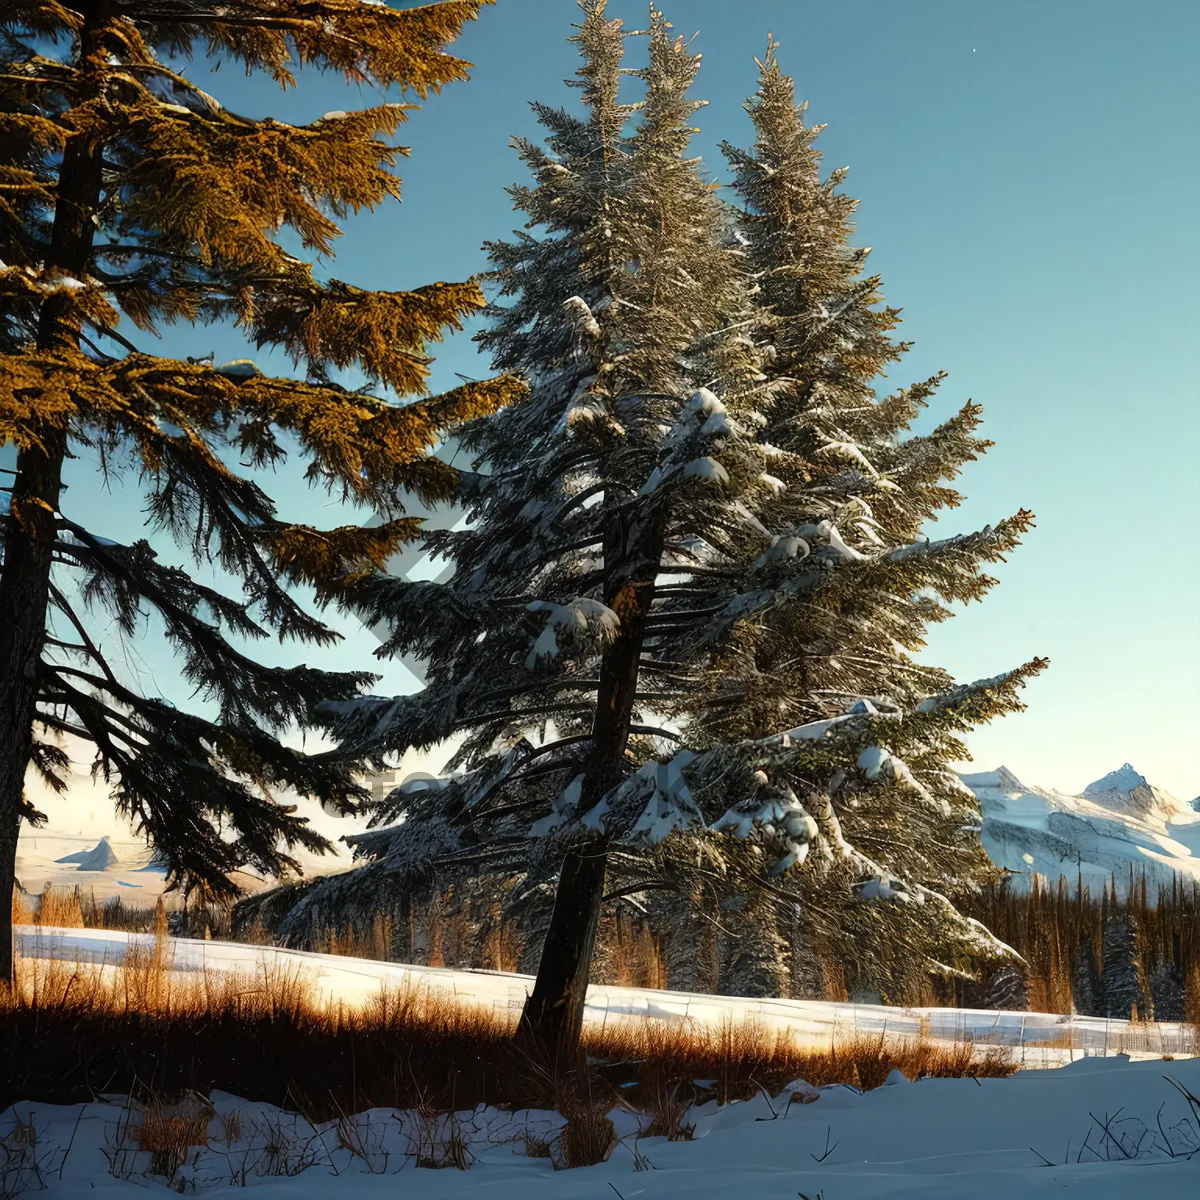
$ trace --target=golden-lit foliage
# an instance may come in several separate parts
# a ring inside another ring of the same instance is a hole
[[[120,143],[119,156],[130,164],[116,173],[112,186],[121,190],[122,221],[127,230],[153,229],[157,246],[192,253],[203,263],[279,265],[290,258],[268,235],[285,224],[299,232],[305,248],[329,255],[339,231],[335,219],[399,196],[399,180],[388,170],[400,152],[376,135],[394,133],[404,114],[403,106],[386,104],[340,118],[324,118],[309,126],[292,126],[270,119],[253,121],[222,110],[202,116],[183,107],[146,100],[128,105],[103,100],[70,111],[64,117],[75,135]]]
[[[276,793],[317,795],[334,810],[352,811],[363,794],[346,755],[305,755],[278,743],[283,729],[308,727],[320,700],[353,696],[373,678],[365,673],[260,664],[238,644],[269,635],[327,646],[341,636],[305,607],[289,586],[312,587],[321,602],[383,565],[421,526],[401,511],[407,494],[433,505],[456,495],[458,473],[431,455],[449,425],[484,415],[522,394],[513,377],[477,382],[428,399],[429,345],[458,329],[485,303],[476,284],[440,282],[408,291],[373,292],[314,278],[313,267],[281,247],[290,232],[309,253],[331,256],[343,219],[400,197],[395,136],[412,103],[467,75],[469,64],[444,49],[490,0],[456,0],[401,10],[367,0],[122,0],[118,5],[12,0],[0,7],[0,442],[19,451],[9,504],[0,518],[0,695],[17,695],[0,749],[28,760],[52,790],[62,787],[68,765],[52,739],[64,732],[94,743],[96,774],[110,785],[118,809],[163,852],[173,882],[224,897],[240,868],[288,873],[296,864],[279,846],[328,847]],[[332,112],[305,126],[232,113],[182,73],[203,60],[234,60],[289,87],[303,69],[338,72],[350,84],[395,91],[359,112]],[[87,629],[91,608],[101,609],[119,638],[138,638],[153,613],[198,701],[212,707],[213,721],[128,687]],[[269,378],[250,362],[181,361],[145,353],[135,339],[173,322],[236,322],[256,348],[283,347],[302,378]],[[110,481],[126,472],[145,490],[148,533],[108,528],[100,538],[62,486],[65,462],[86,455]],[[374,526],[322,529],[285,520],[268,493],[270,475],[289,461],[299,462],[308,482],[380,518]],[[224,572],[212,587],[162,560],[149,536],[166,533],[201,570]],[[39,818],[19,794],[24,761],[0,796],[0,819]],[[331,377],[341,369],[359,373],[348,388]]]
[[[436,283],[410,292],[364,291],[334,280],[325,288],[313,284],[306,292],[296,289],[278,299],[265,302],[246,318],[256,342],[284,345],[295,361],[316,362],[343,369],[358,362],[367,374],[396,389],[401,395],[419,392],[425,384],[429,360],[422,351],[427,343],[441,340],[445,328],[463,329],[462,319],[483,306],[483,298],[475,284]]]
[[[314,585],[322,596],[336,594],[336,587],[354,583],[357,579],[383,569],[387,561],[401,545],[417,536],[421,522],[412,518],[401,518],[379,526],[345,526],[330,530],[319,530],[304,526],[291,526],[280,530],[273,540],[271,547],[277,568],[290,579]]]
[[[240,450],[265,464],[283,455],[277,432],[287,429],[299,436],[312,473],[341,486],[347,495],[370,501],[395,500],[395,469],[406,466],[405,482],[421,486],[424,456],[446,424],[490,411],[520,395],[520,385],[511,378],[470,383],[434,399],[401,406],[320,386],[252,374],[230,375],[205,365],[132,353],[112,363],[97,363],[77,351],[0,356],[0,394],[12,399],[0,409],[0,442],[11,441],[20,447],[40,445],[45,429],[73,422],[102,429],[118,427],[135,442],[144,465],[154,473],[163,463],[174,445],[191,443],[202,433],[236,428]],[[445,499],[445,465],[429,460],[428,488]],[[181,433],[165,433],[159,420],[175,425]]]
[[[312,64],[344,74],[349,81],[403,86],[422,97],[446,84],[465,78],[468,64],[443,50],[490,0],[452,0],[401,10],[357,0],[127,0],[121,6],[128,42],[144,37],[145,43],[174,55],[190,56],[199,41],[203,55],[238,59],[250,69],[267,71],[284,86],[296,83],[290,66]],[[78,31],[84,27],[85,11],[51,0],[6,0],[4,20],[7,25],[50,37]]]

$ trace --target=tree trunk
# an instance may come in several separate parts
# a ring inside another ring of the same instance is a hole
[[[663,549],[665,514],[630,505],[616,509],[606,524],[604,537],[605,581],[603,601],[618,614],[622,630],[603,655],[589,757],[585,766],[578,811],[585,812],[621,780],[638,678],[640,657]],[[560,872],[554,906],[542,951],[534,987],[522,1014],[519,1037],[535,1050],[566,1070],[573,1066],[580,1039],[589,974],[604,889],[607,847],[603,838],[599,837],[568,852]]]
[[[606,853],[600,843],[569,852],[560,870],[553,911],[540,959],[534,988],[526,1003],[521,1020],[521,1034],[542,1056],[548,1056],[554,1066],[571,1069],[580,1039],[592,955],[601,904],[606,867]]]
[[[25,776],[31,756],[49,597],[49,587],[67,437],[63,431],[49,428],[40,431],[41,445],[23,448],[18,455],[0,582],[0,970],[0,983],[11,983],[13,966],[11,900],[15,879],[15,859],[23,809]],[[60,170],[48,265],[76,278],[86,275],[93,241],[92,217],[101,195],[101,148],[76,136],[67,143]],[[77,347],[80,329],[69,292],[48,296],[40,315],[37,343],[40,350]],[[90,65],[104,61],[104,26],[94,15],[86,19],[81,35],[79,102],[96,93]]]

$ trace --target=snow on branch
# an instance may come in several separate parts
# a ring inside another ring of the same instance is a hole
[[[608,834],[620,832],[622,839],[632,844],[645,843],[657,846],[675,831],[704,826],[704,819],[684,776],[684,769],[697,758],[694,752],[683,749],[668,762],[649,761],[635,774],[605,795],[597,805],[584,815],[581,822],[584,827]]]
[[[532,601],[527,607],[528,611],[548,613],[545,626],[534,643],[525,661],[526,667],[531,669],[558,659],[565,649],[607,644],[616,638],[620,631],[621,623],[618,614],[598,600],[586,597],[577,597],[564,605],[545,600]]]
[[[924,803],[948,816],[951,811],[949,803],[943,799],[938,800],[917,780],[905,762],[881,745],[870,745],[863,749],[856,760],[857,767],[871,780],[881,777],[890,778],[902,784],[921,798]]]
[[[728,810],[711,827],[714,832],[727,832],[742,840],[758,837],[779,855],[768,871],[769,876],[777,876],[804,862],[819,833],[817,824],[787,785],[772,787],[765,772],[755,772],[755,779],[759,786],[752,798]]]

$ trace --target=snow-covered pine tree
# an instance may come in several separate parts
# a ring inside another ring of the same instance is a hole
[[[531,387],[525,400],[458,431],[479,462],[467,529],[433,535],[428,544],[454,566],[442,585],[373,577],[345,591],[344,603],[394,631],[383,652],[419,654],[429,661],[428,686],[419,695],[330,703],[329,722],[349,752],[379,757],[462,739],[447,779],[394,792],[377,813],[379,828],[354,841],[367,866],[330,883],[331,898],[409,874],[464,871],[523,877],[527,889],[555,883],[555,902],[523,1028],[542,1048],[569,1054],[577,1045],[597,915],[608,898],[668,888],[711,890],[736,872],[793,903],[799,896],[774,883],[824,840],[848,854],[826,791],[798,798],[787,778],[856,778],[860,789],[906,787],[933,809],[945,804],[903,761],[905,750],[940,751],[970,725],[1013,707],[1026,670],[939,696],[909,688],[886,710],[864,700],[778,734],[719,742],[680,734],[746,704],[748,689],[762,684],[729,666],[743,631],[788,598],[858,584],[873,594],[910,569],[927,585],[939,580],[948,554],[919,543],[869,553],[850,548],[830,519],[799,522],[777,475],[781,466],[802,477],[802,459],[763,440],[778,387],[759,371],[742,255],[728,236],[727,214],[687,150],[696,59],[656,11],[651,15],[646,90],[635,127],[618,96],[624,33],[598,0],[582,0],[580,80],[588,118],[538,105],[548,146],[516,143],[536,182],[511,192],[529,224],[513,241],[489,246],[499,295],[482,341],[499,369],[523,372]],[[860,881],[859,897],[954,911],[933,889],[876,878]],[[981,927],[971,926],[981,947],[993,944]]]
[[[740,888],[726,896],[721,905],[720,919],[723,932],[719,982],[717,990],[720,994],[756,997],[786,997],[790,990],[791,947],[783,935],[784,914],[776,897],[758,888]]]
[[[445,587],[381,579],[354,594],[396,630],[388,649],[417,649],[430,659],[429,686],[419,697],[352,708],[340,730],[356,748],[392,751],[468,732],[457,760],[471,771],[456,789],[469,793],[473,826],[481,831],[489,817],[512,834],[478,855],[494,869],[506,858],[524,865],[532,810],[556,797],[555,810],[533,826],[556,846],[570,842],[556,827],[573,827],[627,776],[630,736],[642,740],[641,758],[647,757],[655,732],[635,719],[650,690],[639,682],[643,646],[655,621],[655,585],[670,540],[689,535],[725,505],[722,486],[730,469],[705,453],[725,427],[724,407],[713,394],[693,395],[701,378],[735,386],[751,371],[748,352],[721,332],[746,309],[736,258],[722,245],[722,208],[695,164],[684,157],[696,104],[685,97],[697,63],[653,13],[645,98],[637,131],[626,130],[633,107],[618,101],[624,35],[619,22],[605,19],[603,3],[588,0],[577,38],[585,59],[579,80],[589,120],[538,105],[538,117],[550,131],[548,150],[518,141],[537,186],[512,189],[516,206],[549,235],[489,246],[500,298],[481,342],[505,368],[526,373],[533,391],[507,422],[468,425],[461,439],[487,465],[468,531],[432,539],[430,544],[457,564]],[[529,1022],[545,1034],[562,1017],[568,1043],[575,1039],[607,862],[601,837],[591,834],[562,853],[550,850],[543,874],[557,877],[557,896]],[[747,437],[738,435],[750,454],[731,453],[728,460],[754,488],[760,465]],[[553,719],[556,739],[533,747],[523,733]],[[495,804],[483,806],[478,784],[496,772]],[[523,801],[496,786],[509,775],[521,776]],[[547,797],[528,790],[532,773],[552,781]],[[422,825],[407,805],[409,839]],[[578,1002],[558,1003],[574,987]]]
[[[1153,1003],[1144,972],[1138,923],[1132,913],[1128,912],[1119,916],[1110,916],[1105,920],[1103,929],[1101,983],[1102,1016],[1129,1019],[1135,1012],[1141,1020],[1154,1020]]]
[[[995,969],[986,981],[980,1007],[991,1010],[1025,1011],[1029,1009],[1026,976],[1021,966],[1011,963],[1007,963]]]
[[[1072,1000],[1075,1011],[1084,1015],[1099,1015],[1100,981],[1093,941],[1089,934],[1081,933],[1073,962],[1071,976]]]
[[[1167,958],[1162,958],[1156,965],[1148,980],[1153,1019],[1159,1022],[1179,1022],[1185,1019],[1186,1007],[1185,981],[1178,966]]]
[[[8,0],[0,12],[0,441],[17,447],[16,467],[0,497],[0,979],[11,971],[10,895],[19,822],[40,818],[22,794],[27,767],[61,790],[68,762],[59,733],[89,741],[117,804],[170,864],[172,878],[225,894],[237,867],[279,872],[291,862],[279,844],[327,847],[273,792],[290,788],[346,810],[363,796],[344,760],[287,749],[277,737],[322,698],[353,695],[370,675],[262,664],[244,646],[269,634],[323,645],[337,635],[296,601],[290,584],[326,589],[348,574],[377,566],[419,523],[400,516],[377,527],[320,530],[286,521],[253,477],[237,466],[273,467],[293,453],[308,464],[308,478],[349,501],[392,510],[401,483],[430,501],[452,493],[455,475],[426,453],[443,425],[487,412],[520,390],[514,380],[488,381],[407,406],[338,388],[327,371],[353,365],[400,397],[424,391],[427,345],[484,302],[475,284],[438,284],[408,292],[371,293],[334,281],[323,284],[274,237],[286,225],[310,251],[330,254],[340,216],[398,195],[393,135],[408,106],[389,103],[296,126],[231,113],[179,72],[194,49],[290,84],[297,64],[341,72],[349,81],[426,92],[465,77],[467,64],[443,50],[485,0],[458,0],[400,12],[365,0]],[[184,552],[241,585],[241,596],[198,582],[185,568],[162,561],[135,531],[103,537],[93,514],[73,511],[63,487],[64,463],[80,455],[144,487],[151,526],[174,535]],[[137,342],[166,323],[236,319],[257,346],[282,346],[310,369],[309,382],[265,377],[250,365],[179,361],[146,353]],[[140,689],[122,668],[122,648],[152,613],[208,710],[188,713]],[[103,641],[89,624],[91,607],[111,622]]]
[[[758,438],[770,454],[782,494],[778,510],[804,532],[799,554],[828,546],[818,571],[797,571],[803,585],[780,592],[757,620],[741,624],[720,665],[720,689],[740,683],[745,698],[703,717],[711,738],[761,737],[780,726],[827,719],[858,705],[881,712],[910,712],[953,685],[944,671],[913,660],[929,624],[950,617],[949,603],[980,599],[994,583],[984,568],[1010,551],[1033,522],[1026,511],[978,533],[931,542],[921,535],[927,521],[961,501],[950,482],[991,444],[976,436],[981,409],[970,402],[928,436],[904,436],[939,384],[940,376],[880,401],[875,380],[909,348],[889,336],[899,322],[899,310],[883,306],[879,278],[862,274],[867,252],[850,246],[856,202],[840,192],[844,168],[821,178],[821,157],[814,144],[821,127],[806,127],[791,79],[780,70],[773,41],[760,65],[759,91],[746,105],[757,139],[748,152],[724,144],[741,204],[737,225],[755,287],[755,338],[771,398]],[[975,939],[966,921],[935,924],[903,907],[856,913],[845,904],[844,874],[876,871],[951,892],[978,886],[992,871],[978,840],[978,804],[947,766],[966,754],[956,737],[943,735],[905,756],[927,794],[899,784],[864,794],[854,776],[791,781],[807,804],[825,812],[831,835],[805,871],[804,887],[835,947],[863,952],[863,937],[871,933],[879,970],[939,962]],[[1006,680],[1011,684],[1041,668],[1036,661]],[[775,931],[759,923],[764,949],[775,942]],[[839,841],[839,831],[859,853],[848,854]],[[994,705],[992,716],[1015,707],[1006,701]],[[793,553],[785,540],[771,554]],[[983,681],[977,690],[986,695],[996,681]]]

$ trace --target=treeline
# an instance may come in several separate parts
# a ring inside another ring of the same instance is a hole
[[[1200,891],[1195,883],[1176,878],[1171,886],[1155,888],[1131,870],[1127,882],[1108,879],[1098,893],[1082,881],[1060,878],[1055,886],[1035,875],[1028,893],[1017,892],[1007,885],[986,889],[967,907],[971,914],[1020,954],[1025,966],[1001,966],[979,983],[958,985],[954,1002],[990,1008],[1012,1008],[1133,1019],[1200,1022]]]

